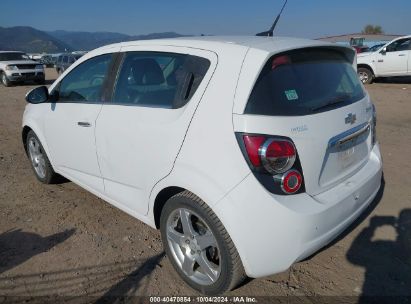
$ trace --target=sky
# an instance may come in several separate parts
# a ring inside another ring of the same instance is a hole
[[[201,34],[214,35],[251,35],[269,29],[282,5],[283,0],[256,0],[252,1],[218,0],[96,0],[76,0],[62,1],[52,0],[30,1],[2,0],[0,26],[4,27],[19,26],[31,26],[40,30],[51,31],[55,30],[86,31],[92,32],[101,31],[118,32],[133,35],[172,31],[182,34],[197,35]],[[411,0],[342,0],[338,1],[326,0],[289,0],[276,29],[276,35],[315,38],[326,36],[361,32],[366,24],[380,25],[387,34],[411,34]]]

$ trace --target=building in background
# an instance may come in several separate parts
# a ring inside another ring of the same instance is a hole
[[[355,48],[359,52],[363,52],[375,45],[382,44],[386,43],[396,38],[403,36],[404,35],[398,35],[376,34],[369,34],[356,33],[352,34],[348,34],[318,38],[316,39],[318,40],[331,42],[343,45],[350,45]]]

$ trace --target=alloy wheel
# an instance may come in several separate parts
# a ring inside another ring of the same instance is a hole
[[[357,73],[359,74],[360,81],[364,84],[368,82],[369,78],[369,75],[365,72],[361,72]]]
[[[40,179],[44,179],[46,176],[46,164],[45,155],[43,150],[39,142],[35,137],[31,137],[28,142],[28,149],[31,162],[36,173]]]
[[[221,272],[221,259],[220,252],[217,241],[212,231],[201,217],[191,210],[184,208],[178,208],[171,213],[168,218],[166,230],[167,240],[173,256],[178,266],[187,277],[196,283],[202,285],[211,285],[217,281]]]

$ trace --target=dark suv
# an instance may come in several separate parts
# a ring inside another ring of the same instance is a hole
[[[55,66],[56,70],[59,75],[63,73],[67,68],[82,56],[82,54],[61,54],[58,58],[56,63]]]

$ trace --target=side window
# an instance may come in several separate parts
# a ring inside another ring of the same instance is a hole
[[[411,39],[409,38],[405,39],[401,39],[393,42],[386,47],[386,51],[389,52],[393,52],[400,51],[409,50],[411,45],[410,46]]]
[[[75,57],[71,56],[69,58],[69,63],[71,64],[75,62]]]
[[[68,58],[69,57],[65,56],[63,58],[63,63],[68,63]]]
[[[92,58],[82,63],[71,71],[60,83],[58,90],[59,94],[58,102],[100,102],[103,85],[107,75],[112,58],[112,54],[106,54]]]
[[[211,63],[207,59],[185,54],[154,52],[130,52],[125,54],[117,80],[113,96],[113,103],[153,107],[169,108],[172,109],[183,107],[190,99],[197,89],[205,75]]]

